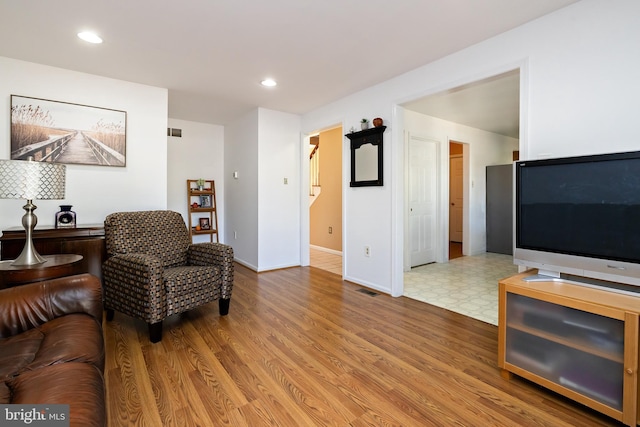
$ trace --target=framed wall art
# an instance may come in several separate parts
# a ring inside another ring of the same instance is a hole
[[[26,159],[31,157],[36,161],[44,161],[57,163],[95,165],[124,167],[126,163],[126,112],[117,110],[16,95],[11,95],[11,159]]]

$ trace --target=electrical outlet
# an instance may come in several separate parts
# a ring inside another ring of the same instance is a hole
[[[364,250],[365,257],[370,257],[371,253],[370,247],[365,245]]]
[[[284,184],[287,185],[288,183],[288,178],[285,177],[284,180]]]
[[[331,234],[332,234],[332,228],[330,225],[328,228],[328,233]]]

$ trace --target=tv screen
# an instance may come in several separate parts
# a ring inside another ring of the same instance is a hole
[[[516,162],[516,217],[515,242],[516,248],[584,257],[635,263],[640,263],[640,151],[600,155]]]

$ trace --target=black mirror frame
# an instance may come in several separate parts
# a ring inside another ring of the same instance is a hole
[[[351,176],[350,187],[383,186],[383,134],[387,126],[380,126],[344,135],[350,140],[351,164]],[[365,144],[372,144],[373,146],[377,146],[377,152],[378,156],[377,163],[377,179],[373,180],[359,181],[356,180],[356,150]]]

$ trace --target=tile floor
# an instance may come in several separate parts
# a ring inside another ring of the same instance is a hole
[[[324,270],[329,271],[342,276],[342,256],[322,251],[314,248],[310,248],[310,265]]]
[[[436,263],[417,267],[404,274],[404,296],[450,310],[497,326],[498,316],[498,281],[503,278],[517,273],[517,266],[513,265],[511,256],[491,253],[487,253],[479,255],[456,258],[446,263]],[[311,248],[310,261],[311,266],[330,271],[338,275],[342,275],[342,257]]]
[[[450,260],[448,263],[437,263],[416,267],[404,274],[404,296],[415,299],[465,315],[494,325],[498,325],[498,280],[513,275],[517,273],[517,266],[513,265],[512,256],[492,253],[485,253],[477,256],[466,256]]]

